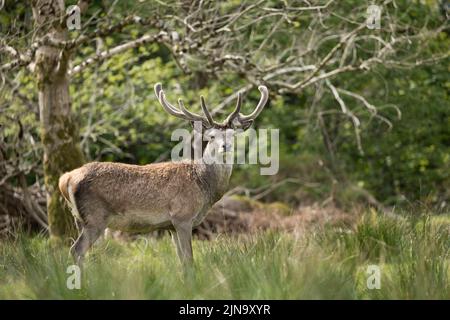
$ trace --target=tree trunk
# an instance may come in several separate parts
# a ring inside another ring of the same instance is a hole
[[[67,50],[60,49],[42,44],[36,51],[35,69],[39,94],[40,125],[44,156],[43,162],[47,202],[48,221],[50,229],[50,235],[54,238],[66,240],[77,235],[72,215],[66,206],[58,188],[58,179],[64,172],[69,171],[83,164],[83,156],[78,145],[78,129],[72,117],[69,90],[69,80],[67,72],[70,54]],[[64,0],[34,0],[32,3],[36,29],[39,38],[48,35],[57,41],[65,40],[67,36],[64,20],[65,14]]]

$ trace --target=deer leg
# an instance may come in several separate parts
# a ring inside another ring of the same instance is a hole
[[[81,263],[83,258],[86,253],[94,243],[100,236],[104,230],[104,226],[86,225],[83,229],[81,233],[76,241],[70,250],[72,255],[77,263]]]
[[[83,228],[78,238],[70,250],[71,253],[77,263],[81,263],[83,258],[86,253],[105,230],[107,225],[107,219],[109,211],[105,203],[101,199],[89,197],[86,197],[86,193],[81,193],[73,196],[76,209]]]
[[[176,233],[176,241],[177,251],[179,258],[183,264],[187,265],[191,265],[193,261],[192,244],[192,221],[185,221],[173,223]]]
[[[177,256],[180,257],[182,256],[180,249],[179,250],[178,237],[177,232],[175,230],[171,230],[170,232],[173,245],[175,246],[177,252]]]

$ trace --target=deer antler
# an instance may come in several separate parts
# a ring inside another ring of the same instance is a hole
[[[154,87],[156,98],[157,96],[158,100],[164,109],[170,114],[176,117],[177,117],[185,119],[184,114],[178,110],[166,100],[165,96],[161,83],[157,83]]]
[[[240,113],[239,112],[238,119],[241,122],[252,120],[253,120],[259,115],[264,108],[268,100],[268,90],[266,86],[261,85],[258,88],[261,93],[261,97],[259,102],[255,109],[252,113],[248,115],[244,115]]]
[[[235,109],[227,118],[224,123],[228,127],[236,127],[233,120],[237,120],[238,126],[244,127],[248,127],[261,112],[264,108],[268,100],[268,90],[266,86],[261,85],[258,88],[261,93],[261,97],[259,102],[255,109],[252,113],[248,115],[244,115],[240,112],[242,101],[242,96],[240,91],[238,94],[237,103]]]
[[[226,119],[223,123],[219,123],[214,120],[207,107],[203,96],[200,97],[201,106],[204,116],[202,116],[186,109],[181,99],[178,100],[179,109],[172,105],[167,101],[161,84],[157,83],[154,88],[155,89],[155,93],[161,105],[169,114],[182,119],[190,121],[201,121],[205,127],[230,128],[241,127],[247,128],[261,112],[264,108],[268,100],[268,90],[266,86],[261,85],[258,88],[261,93],[261,97],[259,102],[254,111],[248,115],[244,115],[240,112],[242,104],[242,94],[240,91],[238,94],[236,106],[234,110]]]
[[[240,92],[238,92],[238,94],[236,106],[233,112],[228,116],[224,122],[224,124],[228,127],[232,127],[233,125],[233,120],[239,115],[242,103],[242,93]]]
[[[154,85],[155,94],[162,107],[170,114],[174,116],[185,120],[192,121],[201,121],[205,127],[212,127],[216,124],[212,118],[209,112],[204,105],[204,100],[201,96],[202,104],[202,109],[206,116],[202,116],[195,113],[186,109],[182,100],[180,98],[178,101],[179,109],[169,103],[166,99],[164,91],[163,91],[161,83],[158,83]]]

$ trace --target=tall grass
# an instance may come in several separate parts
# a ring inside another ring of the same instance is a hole
[[[190,277],[183,273],[169,237],[158,239],[144,239],[124,244],[113,241],[104,242],[95,246],[85,262],[82,272],[81,289],[69,290],[66,285],[67,276],[66,269],[72,262],[68,255],[67,248],[55,248],[43,237],[21,237],[17,240],[0,244],[0,299],[241,299],[450,299],[450,293],[450,216],[393,219],[373,213],[364,216],[354,227],[344,229],[330,228],[306,231],[302,234],[288,234],[269,232],[249,236],[233,237],[222,236],[212,242],[194,241],[195,267]],[[369,290],[366,286],[368,265],[379,265],[381,272],[381,288]]]

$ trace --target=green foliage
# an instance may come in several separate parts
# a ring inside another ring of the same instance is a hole
[[[344,134],[346,141],[342,143],[339,152],[344,162],[345,171],[354,173],[353,178],[366,188],[373,191],[379,199],[391,204],[401,204],[402,202],[419,200],[429,204],[436,203],[441,203],[449,198],[450,176],[450,100],[448,94],[448,65],[443,64],[403,71],[382,70],[383,79],[387,83],[371,82],[371,89],[374,93],[372,101],[375,105],[381,106],[381,113],[394,120],[392,129],[388,130],[387,126],[373,121],[368,123],[362,134],[363,145],[365,154],[361,156],[352,141],[353,134],[350,129]],[[395,120],[396,111],[390,105],[396,105],[401,112],[401,119]],[[445,42],[450,43],[447,38]]]
[[[237,165],[230,183],[252,189],[256,189],[291,179],[263,197],[265,201],[281,201],[293,206],[306,201],[323,201],[331,196],[339,205],[352,206],[354,202],[364,201],[365,197],[355,193],[353,186],[366,190],[382,203],[389,205],[404,205],[416,202],[439,206],[447,210],[450,186],[450,138],[449,59],[435,63],[431,62],[423,66],[415,66],[413,61],[402,68],[379,67],[369,73],[361,72],[339,75],[330,79],[335,86],[361,95],[378,110],[374,115],[357,99],[341,95],[347,106],[362,122],[359,131],[362,153],[358,146],[354,128],[349,118],[341,112],[337,102],[322,82],[299,93],[281,94],[271,87],[270,102],[255,124],[255,128],[280,128],[280,172],[275,176],[260,176],[258,165]],[[72,107],[81,130],[81,146],[87,160],[114,161],[143,164],[170,159],[170,149],[177,143],[170,140],[172,130],[179,127],[190,129],[189,125],[164,113],[153,95],[153,84],[162,81],[170,102],[182,97],[186,105],[199,112],[199,96],[204,95],[209,105],[213,108],[235,90],[249,82],[240,74],[219,73],[215,75],[206,75],[201,72],[202,65],[209,62],[187,55],[188,63],[194,71],[190,74],[184,74],[174,61],[169,50],[157,44],[148,44],[114,56],[99,65],[94,64],[71,78]],[[21,85],[14,94],[4,90],[0,101],[7,109],[0,109],[1,138],[7,143],[6,157],[17,167],[42,167],[42,153],[38,131],[38,116],[36,90],[32,76],[22,71],[16,75]],[[277,32],[272,51],[255,53],[279,17],[269,18],[267,22],[252,25],[248,31],[253,35],[245,46],[251,54],[249,59],[257,61],[264,53],[269,64],[271,54],[282,52],[290,45],[286,41],[288,32],[298,32],[300,40],[310,35],[305,30],[311,23],[311,16],[301,14],[289,21]],[[443,22],[435,1],[399,1],[394,5],[387,5],[383,14],[383,23],[388,23],[391,15],[397,17],[405,30],[422,26],[425,20],[430,28]],[[120,21],[123,12],[145,15],[170,13],[172,2],[166,4],[150,1],[119,1],[110,18],[114,21]],[[426,46],[411,44],[406,46],[403,53],[417,52],[417,61],[426,60],[432,53],[445,51],[450,45],[448,32],[442,32]],[[358,13],[360,1],[347,1],[336,6],[337,14],[363,18],[364,12]],[[243,112],[249,112],[258,99],[258,90],[252,90],[245,98]],[[87,46],[78,54],[73,54],[75,66],[81,59],[94,53],[94,47]],[[125,33],[133,39],[142,35],[140,28],[128,26]],[[225,1],[219,8],[225,12],[240,5],[239,1]],[[8,7],[9,12],[17,12],[17,16],[22,18],[25,9],[21,3]],[[104,46],[115,43],[125,35],[118,33],[106,37]],[[322,57],[338,40],[326,42],[317,54]],[[42,180],[42,175],[29,169],[28,182]],[[105,6],[104,2],[96,2],[88,9],[94,13]],[[232,108],[231,104],[217,116],[221,119]],[[385,36],[387,31],[383,29],[372,35]],[[20,136],[22,128],[26,128],[23,140]],[[246,25],[245,16],[239,25]],[[400,119],[394,106],[402,113]],[[0,20],[5,18],[0,11]]]

